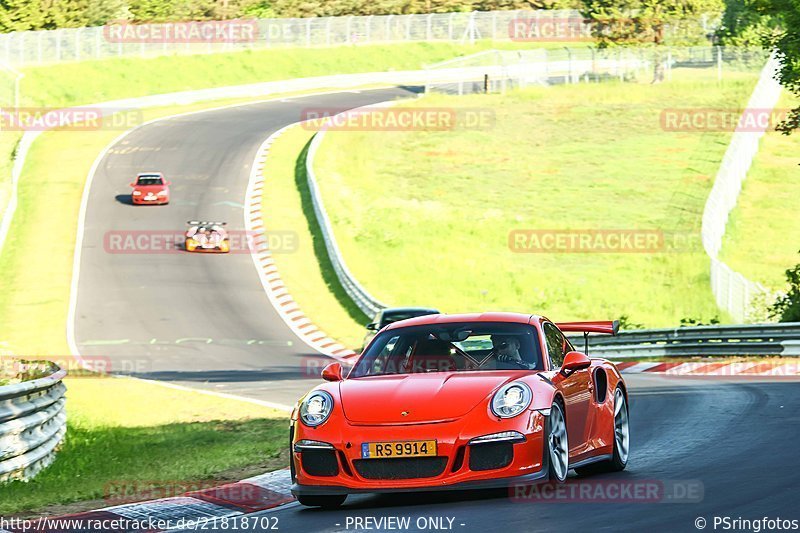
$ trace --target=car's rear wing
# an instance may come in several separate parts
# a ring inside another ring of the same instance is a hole
[[[619,332],[619,320],[601,321],[575,322],[556,323],[557,327],[564,333],[571,332],[578,332],[583,333],[584,339],[584,353],[588,354],[588,337],[590,333],[595,333],[615,335]]]
[[[586,334],[591,333],[597,333],[615,335],[619,332],[619,320],[614,320],[612,321],[601,321],[579,322],[574,322],[556,323],[557,327],[563,332],[581,332]]]
[[[195,226],[204,225],[204,226],[211,225],[218,225],[223,226],[227,224],[226,222],[203,221],[190,220],[191,221],[187,221],[187,224],[191,226]]]

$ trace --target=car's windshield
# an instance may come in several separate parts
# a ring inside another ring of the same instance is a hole
[[[387,330],[378,335],[364,353],[349,376],[353,378],[378,375],[435,372],[520,369],[539,370],[543,368],[536,327],[527,324],[499,322],[460,322],[455,323],[405,327]]]
[[[162,185],[164,180],[159,176],[139,176],[137,181],[137,185],[147,186],[152,185]]]

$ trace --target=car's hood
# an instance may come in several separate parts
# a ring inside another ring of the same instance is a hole
[[[441,372],[369,377],[349,379],[340,382],[340,396],[343,410],[347,419],[356,424],[398,424],[443,421],[461,417],[481,403],[499,387],[510,380],[516,379],[530,373],[525,371],[489,371],[485,372]]]

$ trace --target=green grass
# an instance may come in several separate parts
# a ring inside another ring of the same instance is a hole
[[[288,466],[288,452],[285,445],[287,420],[286,413],[235,400],[172,389],[132,379],[96,378],[68,378],[68,434],[54,464],[30,482],[13,482],[0,486],[0,515],[44,516],[110,505],[104,499],[114,487],[135,486],[137,481],[172,490],[185,485],[181,482],[202,482],[205,487]],[[113,402],[98,399],[114,397]],[[146,492],[138,499],[148,499]]]
[[[283,281],[302,310],[313,317],[315,325],[350,348],[358,348],[363,340],[364,325],[369,321],[347,295],[339,283],[331,265],[318,224],[315,218],[306,180],[305,159],[307,145],[314,132],[296,125],[279,137],[271,147],[264,171],[266,178],[263,200],[264,226],[267,231],[290,231],[297,235],[297,250],[290,253],[274,253],[273,258]]]
[[[762,139],[759,151],[744,183],[737,204],[729,219],[723,244],[721,257],[729,266],[749,279],[756,281],[773,290],[786,289],[785,271],[800,262],[800,227],[798,223],[800,210],[800,169],[797,155],[800,150],[800,133],[796,132],[789,136],[770,130]],[[800,105],[800,100],[784,92],[777,108],[788,109]]]
[[[720,87],[711,71],[674,71],[672,82],[656,85],[615,82],[529,89],[504,95],[436,96],[403,105],[477,107],[495,112],[495,126],[476,130],[396,132],[334,132],[325,139],[316,163],[320,186],[341,248],[352,272],[376,297],[390,305],[431,305],[450,313],[489,309],[543,313],[557,320],[604,319],[627,315],[630,321],[653,327],[675,325],[683,318],[708,319],[720,314],[709,289],[708,262],[698,241],[702,208],[731,134],[722,132],[666,132],[660,126],[661,111],[666,108],[700,108],[739,107],[749,98],[758,73],[729,73]],[[603,254],[599,253],[511,253],[508,244],[509,231],[518,229],[560,230],[607,229],[658,230],[687,237],[689,244],[668,253]]]

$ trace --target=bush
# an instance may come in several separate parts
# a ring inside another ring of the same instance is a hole
[[[800,264],[796,264],[793,268],[786,270],[786,278],[789,285],[788,291],[784,295],[780,295],[770,310],[770,317],[776,318],[781,322],[800,322]]]

